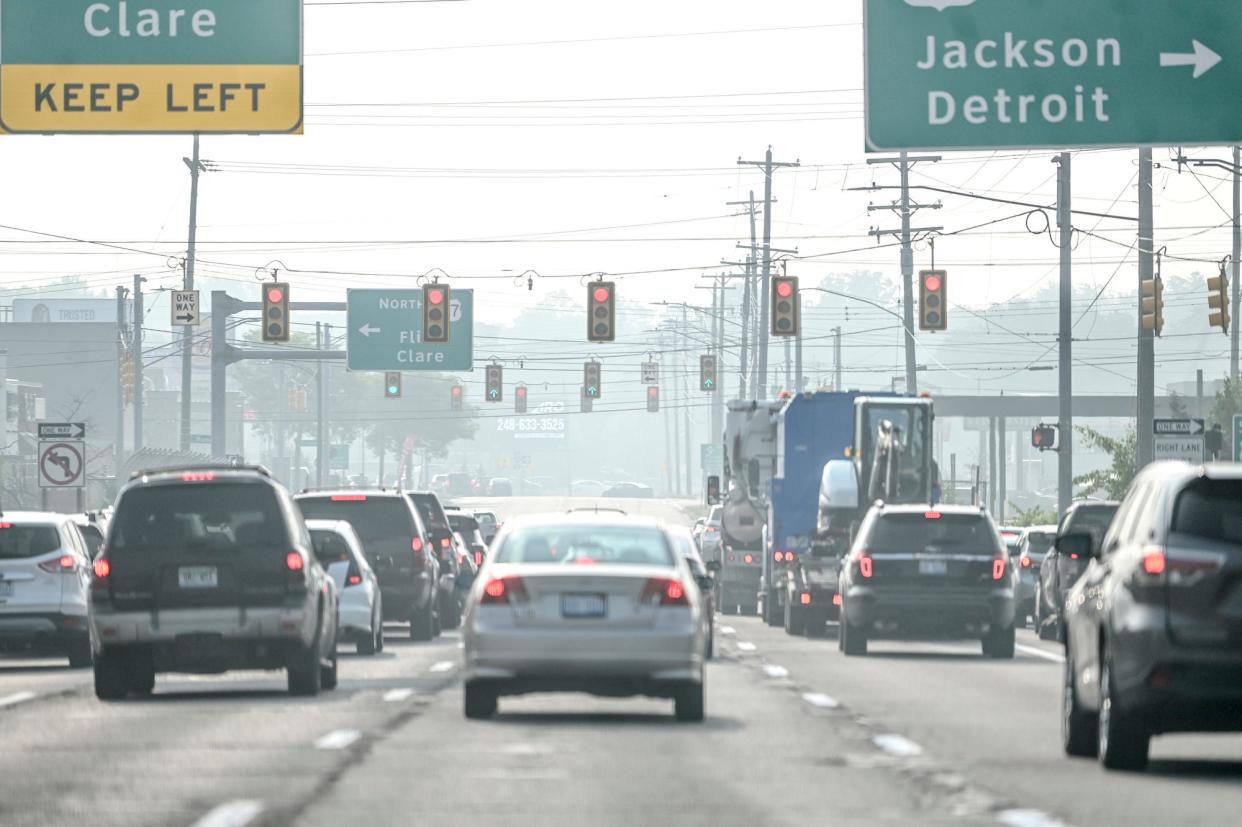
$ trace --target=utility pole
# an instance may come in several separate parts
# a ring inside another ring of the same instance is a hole
[[[1231,299],[1232,309],[1231,313],[1232,325],[1230,330],[1231,344],[1231,360],[1230,377],[1235,383],[1239,377],[1239,316],[1242,303],[1242,288],[1239,283],[1242,279],[1242,147],[1233,146],[1233,240],[1231,264],[1232,268]]]
[[[760,389],[766,389],[767,383],[769,332],[769,298],[772,257],[771,237],[772,193],[773,170],[779,168],[800,166],[800,162],[774,162],[770,146],[763,162],[738,160],[738,164],[760,167],[764,170],[765,180],[762,281],[760,287],[760,328],[758,360],[758,375],[757,383]]]
[[[724,288],[724,277],[722,276],[713,286],[713,352],[716,358],[717,370],[717,387],[713,389],[711,397],[711,431],[709,443],[715,444],[721,439],[723,427],[723,397],[724,393],[722,389],[723,361],[724,350],[723,346],[724,310],[725,297]]]
[[[1138,243],[1139,279],[1137,325],[1137,416],[1136,469],[1141,469],[1153,461],[1154,447],[1154,355],[1155,331],[1145,331],[1143,324],[1143,298],[1142,283],[1154,278],[1153,251],[1154,247],[1153,172],[1151,148],[1140,148],[1139,153],[1138,186]]]
[[[316,360],[316,369],[316,486],[322,488],[324,484],[324,474],[326,462],[327,447],[325,443],[324,412],[324,364],[322,360]],[[316,349],[322,352],[327,349],[323,328],[321,322],[316,322]]]
[[[144,443],[143,436],[144,392],[143,359],[144,298],[142,286],[144,280],[142,276],[135,274],[133,285],[133,331],[131,352],[133,384],[133,451],[137,452],[143,449]]]
[[[688,375],[690,371],[687,351],[690,341],[686,332],[688,328],[687,307],[683,303],[682,308],[682,331],[683,343],[681,351],[682,370],[681,371],[684,427],[685,438],[684,443],[684,465],[686,492],[686,497],[690,497],[694,494],[692,457],[691,420],[689,382]]]
[[[206,168],[200,160],[200,137],[196,133],[193,137],[192,159],[182,158],[190,171],[191,183],[187,255],[183,271],[183,290],[194,290],[194,278],[196,247],[198,185],[200,172]],[[191,443],[192,373],[192,348],[194,327],[184,326],[182,332],[181,393],[180,450],[190,451]]]
[[[903,322],[905,330],[905,357],[906,393],[912,395],[918,392],[916,345],[914,331],[914,294],[913,277],[914,273],[912,239],[913,233],[926,234],[941,231],[943,227],[911,228],[911,218],[920,209],[940,209],[942,205],[938,202],[934,204],[916,204],[911,202],[910,194],[909,173],[913,166],[922,162],[934,163],[941,160],[940,156],[925,156],[910,158],[907,152],[901,152],[899,158],[868,159],[868,164],[892,164],[899,170],[901,194],[899,201],[889,205],[868,205],[868,211],[889,210],[899,213],[901,220],[901,230],[872,229],[869,234],[878,240],[885,235],[891,235],[899,238],[902,246],[900,262],[903,285]]]
[[[839,393],[844,390],[843,381],[842,356],[842,329],[839,325],[838,327],[833,328],[834,338],[834,363],[835,369],[834,386],[833,390]]]
[[[125,395],[122,375],[124,371],[124,361],[127,355],[126,347],[131,337],[128,335],[125,302],[129,289],[118,285],[115,289],[116,296],[117,366],[116,421],[114,447],[114,473],[119,484],[120,469],[124,460],[125,448]]]
[[[1072,338],[1072,217],[1071,154],[1066,151],[1053,160],[1058,164],[1058,190],[1057,205],[1060,240],[1059,325],[1059,392],[1058,497],[1059,513],[1063,514],[1070,504],[1073,493]]]

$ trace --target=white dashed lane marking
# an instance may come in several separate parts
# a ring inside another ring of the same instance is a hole
[[[918,744],[900,735],[894,734],[882,734],[875,736],[872,740],[875,745],[889,754],[900,757],[913,757],[923,754],[923,749]]]
[[[1029,809],[1011,809],[997,813],[998,820],[1009,827],[1068,827],[1066,823],[1042,811]]]
[[[453,670],[457,664],[453,661],[440,661],[431,666],[430,671],[434,673],[443,673]]]
[[[383,701],[391,703],[403,702],[408,699],[414,694],[414,690],[410,688],[399,688],[387,691],[383,696]]]
[[[756,650],[756,646],[754,643],[743,641],[739,641],[737,644],[737,648],[741,651],[748,652],[752,652]]]
[[[732,636],[736,634],[735,628],[731,626],[721,626],[719,630],[722,635]]]
[[[361,733],[356,730],[335,730],[323,736],[314,742],[314,748],[321,750],[339,750],[344,749],[351,745],[361,737]]]
[[[815,707],[819,708],[834,709],[839,707],[838,701],[834,698],[828,695],[820,693],[807,693],[802,695],[803,701]]]
[[[38,696],[34,692],[26,691],[22,691],[6,696],[0,697],[0,708],[15,706],[22,703],[32,700]]]
[[[776,679],[779,678],[785,678],[789,676],[789,672],[785,667],[772,664],[764,665],[763,670],[768,677]]]
[[[1041,648],[1019,644],[1015,644],[1015,649],[1026,654],[1041,658],[1058,663],[1064,663],[1064,656],[1057,653],[1048,651]]]
[[[263,811],[263,806],[259,801],[245,800],[237,800],[220,805],[215,808],[196,821],[192,827],[244,827],[252,822]]]

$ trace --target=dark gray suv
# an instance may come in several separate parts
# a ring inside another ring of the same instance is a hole
[[[1068,755],[1097,756],[1107,768],[1139,770],[1147,765],[1150,737],[1159,733],[1242,731],[1242,465],[1193,465],[1170,462],[1153,464],[1138,474],[1100,546],[1089,533],[1070,533],[1058,538],[1059,550],[1089,559],[1088,567],[1068,595],[1065,612],[1067,633],[1063,701],[1063,741]]]

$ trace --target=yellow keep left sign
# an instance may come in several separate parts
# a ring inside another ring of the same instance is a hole
[[[0,66],[0,132],[21,133],[296,133],[302,133],[302,66],[291,65],[47,65],[11,64]]]

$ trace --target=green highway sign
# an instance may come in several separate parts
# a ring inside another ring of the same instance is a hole
[[[1228,104],[1242,85],[1242,5],[1233,0],[1145,0],[1141,3],[1095,2],[1068,5],[1066,0],[864,0],[866,140],[868,151],[1112,146],[1233,144],[1242,141],[1242,108]]]
[[[1233,418],[1233,452],[1232,457],[1234,462],[1242,462],[1242,415],[1235,415]]]
[[[184,4],[144,3],[139,0],[1,0],[0,5],[0,131],[22,133],[296,133],[302,131],[302,0],[190,0]]]
[[[473,290],[452,290],[450,310],[451,340],[448,344],[424,344],[421,340],[422,312],[422,290],[349,289],[347,293],[347,365],[350,370],[369,371],[459,371],[473,369]]]

